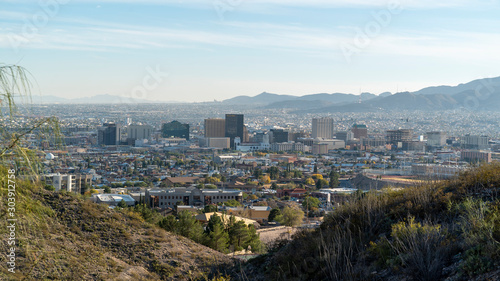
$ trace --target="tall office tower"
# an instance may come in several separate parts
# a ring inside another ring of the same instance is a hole
[[[289,140],[289,132],[282,129],[271,129],[270,131],[271,139],[271,143],[279,143],[288,142]]]
[[[446,134],[443,132],[435,131],[433,132],[427,132],[427,145],[430,146],[437,147],[444,146],[446,143]]]
[[[333,118],[330,118],[327,117],[323,118],[313,118],[312,121],[312,138],[319,138],[332,139],[334,135],[334,123]]]
[[[225,122],[227,122],[223,119],[205,119],[204,122],[204,134],[205,138],[218,138],[225,137]]]
[[[230,139],[231,148],[235,148],[234,141],[235,137],[239,137],[241,139],[239,140],[244,140],[244,115],[240,114],[226,114],[225,117],[225,137],[229,137]]]
[[[153,131],[153,127],[149,125],[145,125],[133,124],[127,127],[127,138],[130,139],[136,140],[149,139]]]
[[[397,145],[400,142],[408,142],[412,140],[413,131],[410,129],[400,129],[396,130],[388,130],[386,131],[387,135],[387,143],[393,144]]]
[[[104,123],[103,127],[98,128],[98,144],[101,145],[118,145],[120,140],[121,127],[118,124],[110,122],[111,123]]]
[[[352,133],[354,134],[354,138],[359,139],[368,137],[367,136],[367,127],[366,125],[358,124],[354,124],[351,129]]]
[[[184,138],[189,141],[189,128],[190,128],[189,124],[183,124],[179,122],[174,120],[173,122],[163,124],[162,127],[162,137],[167,138],[173,138],[171,137],[180,138]]]

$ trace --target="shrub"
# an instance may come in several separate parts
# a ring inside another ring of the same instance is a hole
[[[51,185],[46,185],[48,184],[44,185],[44,189],[50,191],[55,191],[55,187]]]
[[[275,221],[279,222],[281,224],[288,226],[297,226],[301,224],[302,224],[304,216],[304,212],[298,208],[296,207],[290,207],[286,206],[283,210],[282,213],[275,217]]]
[[[413,276],[416,280],[436,280],[441,276],[443,267],[448,259],[449,254],[449,250],[446,239],[445,232],[440,225],[432,225],[416,223],[413,217],[410,217],[407,222],[400,222],[393,225],[391,234],[392,238],[391,246],[400,259],[403,265],[408,269],[408,273]]]
[[[482,245],[478,245],[466,251],[464,261],[461,265],[461,270],[467,275],[471,277],[487,272],[493,268],[493,260],[486,255],[485,254],[485,247]]]
[[[356,254],[358,254],[360,249],[358,249],[359,244],[355,241],[354,236],[348,229],[337,229],[334,231],[327,234],[321,238],[321,244],[320,259],[327,265],[325,270],[329,280],[359,280],[358,275],[355,270],[354,263]]]

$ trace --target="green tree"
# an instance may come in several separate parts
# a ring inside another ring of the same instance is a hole
[[[329,187],[334,188],[338,187],[339,185],[339,174],[334,170],[332,170],[329,175]]]
[[[203,213],[210,213],[219,211],[217,209],[217,205],[212,204],[210,205],[205,205],[203,211]]]
[[[201,242],[202,238],[203,228],[193,215],[188,211],[182,211],[178,213],[179,222],[178,220],[178,229],[177,233],[183,236],[191,239],[197,242]]]
[[[231,199],[229,200],[225,202],[224,201],[224,205],[228,206],[229,207],[233,207],[242,206],[240,202],[234,199]]]
[[[210,218],[207,223],[207,225],[205,229],[205,233],[208,233],[214,230],[214,226],[218,224],[224,225],[221,217],[216,213],[214,213]]]
[[[310,177],[306,179],[305,184],[308,185],[315,185],[315,181]]]
[[[158,224],[159,226],[167,231],[172,232],[176,232],[177,226],[178,228],[178,223],[174,215],[167,215],[169,216],[165,217],[161,220],[160,220]]]
[[[269,216],[268,215],[268,220],[269,222],[274,221],[280,214],[281,216],[281,210],[279,208],[275,208],[271,210]]]
[[[275,180],[279,178],[279,171],[278,167],[273,167],[275,166],[271,167],[267,170],[267,172],[272,180]]]
[[[206,184],[205,187],[207,189],[217,189],[217,186],[212,184]]]
[[[205,179],[205,183],[210,184],[215,184],[219,182],[220,182],[219,178],[215,177],[208,177]]]
[[[274,181],[271,185],[271,189],[275,190],[278,189],[278,186]]]
[[[254,225],[248,225],[248,237],[246,241],[245,242],[244,248],[246,249],[250,249],[253,253],[258,253],[262,251],[262,243],[260,240],[260,234],[258,234]]]
[[[302,178],[303,176],[302,172],[298,170],[294,170],[293,173],[293,177],[296,178]]]
[[[220,252],[226,252],[228,247],[229,240],[229,236],[227,232],[225,231],[223,226],[222,223],[218,223],[214,225],[212,230],[206,234],[207,239],[206,240],[206,245],[211,248]]]
[[[118,204],[117,206],[121,208],[126,208],[128,206],[126,202],[122,199]]]
[[[283,225],[290,226],[296,226],[301,225],[304,217],[304,212],[298,208],[294,206],[295,207],[290,207],[286,206],[283,210],[281,215],[278,215],[275,220],[281,224]]]
[[[316,209],[319,207],[320,203],[321,203],[319,199],[315,197],[307,196],[302,203],[303,208],[307,210]]]
[[[260,168],[256,168],[255,170],[254,168],[253,175],[257,180],[262,174],[263,176],[263,173],[261,169]]]
[[[108,186],[103,186],[104,190],[104,193],[109,194],[111,193],[111,188]]]
[[[319,189],[324,188],[322,187],[328,186],[329,183],[327,183],[329,182],[323,179],[318,179],[320,180],[317,180],[316,184],[316,188]]]
[[[244,221],[239,220],[231,226],[229,228],[229,232],[230,244],[234,246],[235,251],[239,251],[243,249],[247,240],[249,236],[248,228]]]

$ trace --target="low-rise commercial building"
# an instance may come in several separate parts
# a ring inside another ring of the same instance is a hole
[[[157,207],[161,209],[170,208],[174,208],[179,203],[184,205],[188,205],[200,207],[205,205],[223,203],[229,200],[235,200],[241,203],[243,195],[242,192],[238,190],[204,189],[201,190],[193,187],[194,188],[179,188],[171,189],[147,190],[145,194],[146,202],[150,207]]]

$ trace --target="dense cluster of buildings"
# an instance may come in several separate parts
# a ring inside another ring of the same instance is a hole
[[[473,130],[455,134],[442,130],[424,127],[408,121],[402,121],[404,126],[382,126],[368,119],[360,120],[356,118],[343,119],[333,116],[313,116],[289,120],[280,115],[269,117],[252,114],[224,114],[222,118],[205,118],[192,111],[199,121],[179,117],[158,121],[154,119],[142,119],[138,122],[132,122],[133,118],[89,118],[86,124],[81,124],[75,117],[61,118],[63,138],[66,145],[63,149],[51,145],[50,141],[34,139],[29,140],[32,145],[45,151],[43,181],[55,189],[79,193],[87,192],[91,189],[100,191],[92,196],[92,201],[115,206],[123,200],[128,205],[143,202],[152,207],[166,210],[186,206],[198,208],[211,204],[222,204],[231,200],[245,204],[250,204],[244,198],[250,194],[282,198],[287,197],[301,199],[307,192],[326,202],[333,200],[344,200],[337,193],[350,191],[352,187],[351,179],[360,174],[386,175],[391,174],[424,177],[450,177],[467,168],[470,163],[499,161],[500,140],[481,134],[472,134]],[[311,194],[305,180],[314,173],[327,174],[333,169],[344,176],[339,189],[319,188]],[[270,183],[265,184],[255,173],[260,170],[266,171],[272,167],[278,168],[281,177],[272,180],[279,188],[274,191],[262,191],[270,188]],[[215,188],[199,188],[218,173],[220,181],[214,181]],[[302,175],[297,178],[282,176],[288,173]],[[109,187],[112,194],[104,192],[105,187]],[[158,110],[157,115],[165,111]]]

